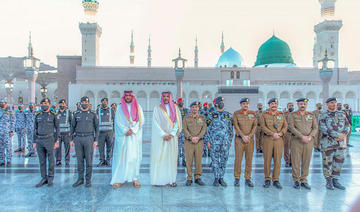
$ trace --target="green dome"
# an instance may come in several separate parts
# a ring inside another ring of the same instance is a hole
[[[290,49],[287,43],[273,35],[273,36],[264,43],[261,46],[258,51],[257,58],[257,59],[254,66],[266,65],[273,64],[294,64],[294,61],[292,57]]]

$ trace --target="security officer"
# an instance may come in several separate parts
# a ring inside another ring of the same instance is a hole
[[[26,126],[25,128],[26,120],[25,113],[23,109],[24,109],[24,105],[20,104],[18,106],[18,110],[15,111],[15,131],[17,135],[18,139],[18,149],[17,149],[13,152],[24,152],[25,150],[26,134]]]
[[[28,144],[27,146],[28,150],[28,153],[24,156],[27,157],[36,157],[35,150],[33,147],[34,140],[34,124],[36,112],[35,108],[35,104],[33,102],[29,102],[29,107],[27,111],[25,111],[26,129],[27,140]]]
[[[15,119],[14,114],[7,105],[7,100],[1,98],[0,101],[0,154],[0,166],[4,166],[6,161],[7,167],[11,166],[12,152],[12,147],[11,140],[15,130]]]
[[[314,142],[314,150],[315,152],[319,152],[321,151],[320,148],[320,139],[321,135],[320,131],[320,127],[319,126],[318,131],[315,137]],[[316,106],[316,110],[312,111],[315,116],[318,123],[319,117],[319,116],[322,112],[322,105],[321,103],[317,103]]]
[[[330,190],[334,190],[334,187],[345,191],[345,187],[341,185],[338,181],[340,177],[341,170],[345,159],[346,147],[346,136],[349,132],[350,128],[350,125],[345,115],[342,111],[338,111],[336,108],[337,99],[333,97],[326,99],[326,103],[328,110],[322,113],[319,117],[319,121],[321,136],[321,141],[320,139],[323,167],[323,173],[326,180],[326,188]]]
[[[263,105],[260,103],[258,103],[257,106],[257,111],[255,112],[255,116],[257,119],[257,124],[258,124],[255,137],[256,141],[256,152],[258,153],[262,153],[263,151],[263,134],[261,130],[260,122],[260,118],[263,112]]]
[[[111,114],[111,110],[108,106],[108,98],[103,98],[101,101],[101,107],[97,109],[97,113],[99,120],[99,135],[98,144],[100,156],[100,161],[98,165],[98,167],[103,166],[111,166],[112,151],[113,145],[113,135],[114,133],[113,128],[114,122],[113,124],[113,119]],[[106,146],[106,159],[105,156],[105,144]]]
[[[65,152],[65,162],[66,166],[69,166],[70,162],[70,142],[71,138],[70,136],[71,128],[72,112],[67,107],[65,99],[61,99],[58,103],[59,104],[59,108],[57,111],[57,115],[59,119],[60,132],[59,143],[59,147],[55,151],[56,162],[56,166],[61,166],[62,150],[62,143],[64,144]]]
[[[41,100],[41,111],[35,114],[35,118],[34,127],[34,142],[33,147],[37,149],[38,156],[40,164],[41,177],[42,177],[41,181],[35,187],[40,187],[46,184],[49,186],[53,186],[54,170],[54,148],[58,148],[59,144],[58,140],[59,134],[59,120],[55,112],[50,110],[50,100],[47,98]],[[46,169],[47,160],[48,162],[48,172]]]
[[[98,118],[96,112],[90,110],[90,103],[88,97],[85,96],[81,98],[81,105],[80,112],[75,112],[71,124],[71,134],[74,142],[70,142],[72,146],[75,141],[75,149],[77,158],[78,172],[78,177],[77,181],[73,185],[73,187],[77,187],[84,184],[84,159],[86,163],[86,187],[91,187],[92,165],[94,148],[97,146],[97,142],[99,135],[99,123]]]
[[[256,132],[257,126],[257,119],[254,112],[249,110],[249,98],[245,97],[240,100],[241,109],[236,111],[233,115],[233,123],[235,130],[236,134],[235,139],[235,154],[234,175],[235,179],[234,186],[240,186],[239,182],[240,180],[242,159],[245,151],[245,184],[250,187],[254,187],[254,185],[251,181],[252,160],[253,156],[254,148],[254,136]]]
[[[190,186],[192,183],[192,172],[193,162],[195,158],[195,174],[194,172],[195,183],[201,186],[205,185],[201,179],[202,169],[202,153],[204,144],[203,142],[203,138],[206,132],[206,120],[204,116],[199,114],[198,102],[196,101],[190,104],[191,114],[187,115],[183,120],[183,130],[184,136],[186,140],[184,144],[185,148],[186,163],[187,173],[187,177],[186,186]]]
[[[352,116],[353,114],[351,108],[350,109],[349,104],[344,104],[344,107],[343,112],[344,112],[347,119],[350,125],[350,129],[348,134],[347,135],[346,139],[347,147],[353,147],[353,145],[349,144],[352,128]]]
[[[179,166],[181,164],[184,166],[186,166],[186,162],[184,146],[185,139],[183,130],[179,133],[178,138],[178,162]],[[177,105],[181,114],[182,120],[184,120],[185,116],[186,116],[192,112],[187,108],[184,107],[184,102],[183,98],[179,98],[177,102]]]
[[[233,138],[233,134],[232,115],[228,112],[224,110],[224,100],[221,96],[217,97],[214,105],[215,109],[213,113],[209,113],[206,120],[208,125],[206,134],[205,139],[207,142],[207,146],[210,151],[210,156],[212,161],[211,165],[213,170],[214,176],[215,177],[213,185],[216,186],[228,186],[224,180],[224,176],[230,148],[232,143]]]
[[[294,184],[294,189],[300,189],[300,186],[306,189],[310,190],[311,188],[307,181],[308,171],[309,173],[309,167],[312,155],[313,144],[318,131],[318,125],[317,120],[314,114],[306,111],[308,103],[308,98],[300,98],[296,100],[298,107],[298,111],[291,113],[288,118],[288,126],[292,134],[291,143],[291,153],[292,169],[292,173]],[[300,171],[300,165],[301,167],[301,174]]]
[[[283,113],[278,110],[278,101],[276,98],[272,98],[268,101],[269,109],[262,114],[260,121],[261,128],[264,133],[264,150],[263,148],[264,156],[264,168],[265,182],[263,186],[266,188],[270,188],[270,182],[271,178],[270,174],[271,170],[271,164],[272,158],[274,161],[274,165],[272,178],[273,184],[277,189],[282,189],[279,179],[281,163],[281,158],[282,156],[284,143],[283,138],[284,135],[287,131],[287,122]]]
[[[284,140],[284,157],[285,163],[286,161],[285,167],[291,167],[291,154],[290,150],[291,142],[290,144],[291,137],[291,133],[289,129],[288,129],[283,138]],[[290,101],[287,105],[287,109],[285,113],[284,112],[285,118],[288,122],[288,115],[294,111],[294,104],[291,102]]]

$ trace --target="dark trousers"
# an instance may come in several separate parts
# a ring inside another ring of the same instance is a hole
[[[109,131],[100,131],[98,141],[98,145],[100,156],[100,162],[110,162],[112,157],[113,147],[113,131],[111,130]],[[106,146],[106,161],[105,158],[105,144]]]
[[[91,181],[92,171],[93,151],[94,136],[85,136],[83,137],[75,137],[74,141],[75,143],[75,149],[77,158],[78,176],[79,180],[83,179],[84,177],[85,162],[86,164],[86,181],[89,182]]]
[[[56,162],[57,161],[61,161],[62,151],[62,143],[64,143],[65,153],[65,162],[67,162],[67,164],[70,160],[70,133],[61,133],[60,136],[59,142],[59,146],[55,151]]]
[[[41,177],[50,181],[52,181],[54,177],[54,148],[54,138],[49,138],[45,139],[37,139],[36,143],[36,147],[38,155],[40,165]],[[47,159],[48,161],[48,171],[47,168]]]

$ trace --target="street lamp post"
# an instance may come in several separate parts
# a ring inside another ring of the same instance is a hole
[[[29,98],[29,102],[35,102],[35,82],[37,78],[39,69],[40,67],[40,60],[32,56],[30,56],[24,60],[24,63],[25,73],[28,78],[29,91],[30,93]]]
[[[41,92],[42,98],[46,98],[47,94],[47,88],[44,86],[42,86],[40,90]]]
[[[333,75],[333,69],[328,67],[328,62],[330,61],[334,62],[334,60],[328,58],[327,49],[325,52],[325,57],[321,60],[317,61],[323,64],[319,72],[321,81],[322,81],[322,87],[323,101],[324,106],[327,98],[328,99],[330,94],[329,93],[329,84]]]
[[[181,57],[181,49],[179,49],[179,53],[178,57],[172,60],[175,64],[174,68],[175,72],[176,81],[177,87],[177,93],[176,97],[178,98],[182,98],[183,92],[183,82],[185,66],[185,63],[187,60]]]
[[[5,89],[7,94],[7,98],[10,104],[12,103],[12,94],[14,86],[14,83],[11,81],[7,81],[5,84]]]

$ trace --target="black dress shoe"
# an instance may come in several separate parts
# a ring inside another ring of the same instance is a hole
[[[77,187],[83,184],[84,184],[84,180],[78,180],[71,186],[73,187]]]
[[[213,186],[218,187],[219,185],[219,179],[217,178],[216,177],[213,183]]]
[[[278,182],[280,181],[274,181],[273,183],[273,187],[274,186],[278,189],[282,189],[282,187],[280,183]]]
[[[246,179],[248,180],[245,180],[245,185],[247,185],[249,187],[254,187],[254,185],[250,179]]]
[[[302,187],[308,190],[311,190],[311,186],[307,183],[301,183],[301,187]]]
[[[190,186],[192,184],[192,180],[187,180],[185,185],[188,186]]]
[[[271,180],[265,180],[265,182],[263,186],[265,188],[269,188],[271,184],[270,181]]]
[[[224,182],[223,178],[220,178],[219,180],[219,184],[224,187],[228,186],[227,185],[225,181]]]
[[[300,183],[297,181],[295,181],[293,187],[296,189],[300,189]]]
[[[196,178],[195,183],[201,186],[204,186],[205,184],[200,178],[198,179],[197,180]]]
[[[92,187],[91,182],[86,182],[85,187],[91,187],[91,185]]]
[[[234,186],[239,187],[240,185],[240,179],[235,178],[234,185]]]
[[[70,163],[68,162],[66,162],[65,166],[68,167],[70,167]]]
[[[47,179],[42,179],[39,183],[34,186],[36,187],[40,187],[48,183]]]
[[[334,179],[332,180],[333,182],[333,186],[338,189],[343,190],[345,190],[345,187],[341,185],[338,181],[338,179]]]
[[[334,190],[334,186],[333,183],[332,178],[328,177],[327,179],[326,177],[326,188],[329,190]]]
[[[48,183],[48,187],[52,187],[53,185],[53,181],[52,180],[50,181],[49,179]]]
[[[350,144],[346,145],[349,147],[353,147],[354,146]]]
[[[263,150],[259,149],[261,150],[258,152],[263,153]]]
[[[57,161],[56,164],[56,166],[61,166],[61,164],[62,166],[61,161]]]

